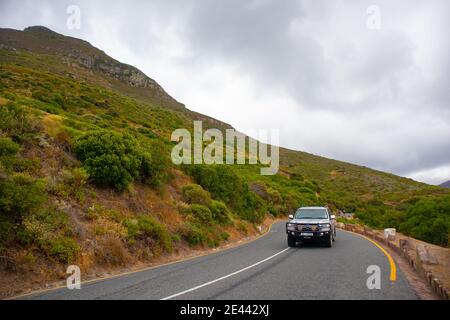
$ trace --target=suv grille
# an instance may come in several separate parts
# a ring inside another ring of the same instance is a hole
[[[302,224],[298,224],[297,226],[297,230],[300,231],[317,231],[319,229],[317,225]]]

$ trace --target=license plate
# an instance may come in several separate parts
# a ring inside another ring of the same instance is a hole
[[[302,236],[312,237],[313,235],[313,233],[301,233],[301,237]]]

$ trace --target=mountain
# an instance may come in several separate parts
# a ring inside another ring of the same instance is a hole
[[[439,185],[442,187],[449,188],[450,188],[450,180],[445,182]]]
[[[2,30],[1,35],[1,44],[3,48],[20,49],[47,55],[56,55],[60,57],[62,62],[74,69],[83,69],[98,73],[123,82],[132,87],[138,88],[141,92],[145,92],[154,98],[170,102],[173,106],[177,102],[165,92],[160,85],[136,68],[119,62],[110,57],[100,50],[94,47],[86,41],[64,36],[42,26],[27,27],[23,32],[15,30]]]
[[[441,222],[448,221],[445,210],[430,218],[440,222],[425,219],[414,220],[415,206],[427,209],[437,198],[445,202],[437,208],[444,208],[450,190],[367,168],[294,150],[280,148],[280,170],[276,176],[260,176],[260,165],[198,165],[176,166],[168,159],[174,143],[169,140],[174,129],[185,128],[193,132],[193,120],[202,120],[205,128],[229,129],[231,125],[190,110],[170,96],[157,82],[136,68],[117,61],[85,41],[56,33],[40,25],[23,30],[0,29],[0,255],[8,258],[10,269],[17,272],[0,275],[0,288],[7,291],[9,286],[25,288],[60,277],[68,263],[80,265],[88,278],[100,270],[116,270],[134,265],[159,261],[164,257],[212,247],[257,233],[258,226],[271,217],[284,217],[302,205],[329,205],[332,209],[353,212],[361,222],[376,228],[393,227],[424,240],[447,246],[446,227]]]

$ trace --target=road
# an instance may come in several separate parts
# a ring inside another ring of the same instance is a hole
[[[316,245],[310,245],[297,248],[287,248],[283,222],[274,225],[268,234],[252,242],[237,247],[201,257],[105,280],[82,284],[82,288],[78,290],[58,289],[27,296],[23,299],[233,299],[241,300],[257,299],[419,299],[400,270],[396,270],[396,281],[390,281],[391,267],[386,255],[374,244],[358,235],[338,230],[336,242],[332,248],[326,248]],[[368,289],[366,283],[369,276],[366,272],[369,265],[379,266],[381,273],[381,289]]]

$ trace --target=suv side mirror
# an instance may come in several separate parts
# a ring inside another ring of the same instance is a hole
[[[288,217],[290,220],[294,219],[294,217],[291,213]]]
[[[336,216],[334,215],[332,215],[330,216],[331,220],[335,220],[336,218]]]

